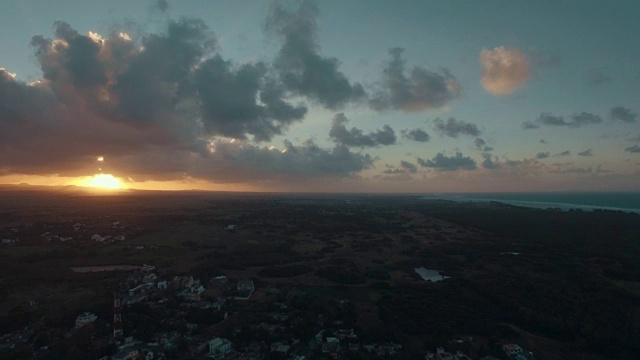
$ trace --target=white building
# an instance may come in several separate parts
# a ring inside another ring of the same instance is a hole
[[[509,356],[522,354],[522,349],[519,345],[513,344],[504,344],[506,345],[502,345],[502,348],[505,353]]]
[[[252,293],[254,290],[254,284],[252,280],[242,280],[238,282],[237,286],[237,290],[241,292],[247,292]]]
[[[83,313],[77,317],[75,325],[76,328],[80,328],[86,325],[93,323],[98,318],[95,314],[87,312]]]
[[[209,353],[211,357],[217,358],[221,358],[232,351],[232,343],[226,339],[217,337],[209,341]]]

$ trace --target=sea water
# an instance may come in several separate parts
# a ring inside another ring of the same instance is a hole
[[[640,193],[618,192],[595,192],[591,193],[583,192],[548,192],[546,193],[481,193],[447,194],[430,194],[423,197],[426,199],[438,199],[456,201],[480,201],[484,202],[493,201],[518,206],[533,208],[558,208],[562,210],[576,209],[589,210],[594,210],[598,209],[607,210],[617,210],[640,213]]]

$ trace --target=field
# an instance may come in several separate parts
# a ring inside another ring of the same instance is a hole
[[[112,292],[123,276],[120,272],[77,274],[69,269],[74,266],[154,264],[160,277],[191,275],[204,281],[222,274],[233,280],[252,279],[259,290],[253,301],[260,303],[272,289],[294,289],[313,299],[347,300],[354,304],[358,328],[365,338],[403,341],[409,354],[418,354],[460,336],[473,335],[477,340],[466,351],[475,354],[493,354],[499,341],[521,342],[538,352],[540,360],[579,356],[595,358],[624,357],[639,350],[636,336],[640,334],[640,267],[635,260],[640,253],[640,216],[616,212],[587,213],[521,209],[497,204],[464,204],[423,200],[416,196],[312,195],[208,193],[187,192],[181,193],[131,192],[99,196],[72,189],[51,191],[6,189],[0,192],[2,238],[20,238],[20,242],[0,248],[1,274],[0,311],[4,331],[11,330],[12,314],[34,299],[38,304],[37,314],[71,324],[78,313],[89,310],[109,319]],[[425,282],[412,270],[418,266],[440,270],[451,279],[437,283]],[[125,236],[125,241],[92,241],[92,235]],[[225,230],[228,225],[238,225],[234,231]],[[72,227],[81,222],[81,230]],[[74,238],[61,242],[60,237]]]

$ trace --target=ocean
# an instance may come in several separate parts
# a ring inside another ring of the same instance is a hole
[[[479,201],[484,202],[493,201],[518,206],[533,208],[558,208],[562,210],[576,209],[589,210],[603,209],[604,210],[617,210],[640,213],[640,192],[595,192],[591,193],[583,192],[547,192],[543,193],[471,193],[449,194],[430,194],[423,197],[426,199],[437,199],[466,202],[467,201]]]

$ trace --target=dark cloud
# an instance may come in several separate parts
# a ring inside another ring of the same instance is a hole
[[[0,172],[22,174],[58,174],[62,176],[90,175],[98,171],[97,155],[106,158],[99,166],[113,175],[145,180],[183,179],[187,177],[236,182],[252,179],[260,180],[308,177],[348,177],[372,165],[373,160],[368,154],[352,153],[343,143],[327,149],[309,141],[296,145],[287,141],[281,150],[249,143],[250,136],[255,142],[268,140],[305,116],[307,109],[301,105],[292,105],[287,100],[288,91],[265,63],[236,64],[224,59],[216,51],[216,38],[200,20],[170,21],[163,33],[142,34],[137,38],[117,31],[104,38],[97,34],[81,35],[66,23],[59,22],[54,25],[54,37],[34,36],[32,43],[43,73],[43,79],[27,85],[5,70],[0,68]],[[377,144],[395,143],[395,134],[389,126],[368,135]]]
[[[459,135],[478,136],[480,132],[479,128],[475,124],[457,120],[454,118],[449,118],[446,122],[442,119],[438,118],[434,120],[434,129],[439,133],[450,137],[455,138]]]
[[[551,156],[549,152],[540,152],[535,155],[536,159],[545,159]]]
[[[497,158],[492,158],[491,154],[483,154],[483,160],[481,164],[484,169],[493,170],[501,168],[501,165]]]
[[[243,168],[250,168],[256,170],[258,174],[270,173],[279,174],[285,174],[298,177],[315,177],[346,176],[370,167],[373,161],[369,155],[352,153],[346,146],[338,144],[332,149],[325,149],[308,140],[297,146],[286,140],[284,149],[280,150],[244,144],[237,145],[233,143],[227,142],[217,144],[212,155],[214,162],[230,162]],[[211,170],[216,171],[214,166]]]
[[[528,57],[534,65],[540,68],[548,68],[555,67],[561,64],[562,60],[561,56],[558,52],[554,52],[549,54],[544,54],[539,51],[532,51],[528,53]]]
[[[554,155],[556,157],[561,157],[570,156],[571,154],[569,150],[565,150],[567,151],[564,151]]]
[[[536,122],[542,125],[557,126],[568,126],[568,124],[562,116],[555,116],[549,113],[541,113]]]
[[[402,135],[405,139],[412,140],[418,142],[426,142],[430,140],[430,135],[424,130],[420,128],[415,128],[417,129],[409,129],[403,130],[401,131]]]
[[[448,157],[442,153],[438,153],[434,158],[425,160],[426,159],[418,158],[417,159],[418,164],[424,167],[432,168],[437,169],[443,171],[454,171],[462,169],[467,170],[473,170],[477,168],[476,163],[472,158],[463,156],[463,154],[457,151],[455,156]]]
[[[593,156],[592,149],[588,149],[584,151],[578,153],[579,156],[584,156],[588,157]]]
[[[630,147],[625,148],[625,151],[632,153],[640,153],[640,145],[637,144]]]
[[[382,172],[387,175],[398,175],[405,174],[405,175],[417,173],[417,166],[410,162],[402,160],[399,167],[396,167],[392,165],[386,164],[386,169]]]
[[[602,122],[602,119],[598,116],[591,113],[581,112],[582,113],[572,115],[571,120],[568,125],[570,127],[580,127],[586,125],[597,124]]]
[[[346,146],[338,145],[331,149],[322,148],[310,139],[297,145],[285,140],[283,148],[259,146],[243,141],[217,140],[209,146],[210,150],[204,154],[196,154],[186,151],[167,151],[167,149],[158,149],[140,156],[125,155],[111,160],[117,169],[114,174],[131,177],[138,181],[149,178],[156,179],[160,173],[166,180],[181,179],[186,174],[196,178],[213,179],[217,182],[229,182],[262,181],[272,179],[347,177],[372,166],[373,160],[369,155],[352,153]]]
[[[168,0],[154,0],[151,5],[151,7],[153,10],[157,10],[164,13],[165,12],[168,10],[169,5],[167,1]]]
[[[394,48],[389,51],[392,59],[384,69],[384,78],[382,82],[382,87],[370,101],[371,107],[379,111],[391,109],[406,111],[423,111],[436,108],[440,108],[461,95],[461,87],[455,78],[448,70],[444,68],[438,72],[431,71],[419,66],[414,67],[407,75],[406,62],[402,57],[403,49],[399,48]]]
[[[585,80],[588,84],[592,86],[596,86],[604,84],[612,81],[612,79],[606,72],[604,68],[593,68],[586,71],[584,75]]]
[[[206,129],[213,133],[235,138],[243,138],[245,134],[253,134],[255,140],[262,141],[271,139],[275,135],[281,134],[283,129],[292,123],[301,120],[308,110],[303,106],[293,106],[283,100],[283,91],[272,82],[263,82],[266,72],[266,66],[261,63],[243,65],[235,69],[230,62],[224,60],[218,55],[201,64],[195,75],[195,86],[202,101],[203,122]],[[262,104],[255,103],[258,95]]]
[[[274,1],[272,5],[265,27],[270,32],[280,37],[283,42],[276,61],[274,65],[285,88],[294,94],[304,96],[330,109],[339,109],[348,103],[365,99],[366,95],[362,86],[357,83],[351,83],[343,73],[338,69],[340,64],[336,58],[323,57],[318,53],[319,47],[317,40],[317,33],[316,18],[319,10],[313,1],[305,1],[301,3],[297,10],[285,9],[279,1]]]
[[[414,164],[407,161],[402,160],[400,163],[402,169],[403,169],[409,172],[410,173],[416,173],[417,171],[417,166]]]
[[[351,147],[372,147],[382,145],[393,145],[396,141],[395,131],[389,125],[384,125],[383,128],[365,135],[362,130],[354,127],[347,129],[346,125],[349,121],[343,113],[339,113],[334,117],[331,129],[329,135],[334,142]]]
[[[543,139],[542,140],[541,138],[539,142],[543,144],[547,144],[547,141]]]
[[[32,42],[49,87],[62,102],[86,102],[97,112],[109,120],[131,123],[135,126],[163,126],[183,137],[192,137],[203,128],[207,134],[242,139],[252,135],[255,141],[265,141],[281,133],[292,123],[303,119],[307,111],[306,106],[289,104],[286,99],[286,89],[268,74],[268,66],[261,62],[253,64],[233,64],[216,53],[216,37],[201,20],[183,19],[169,22],[165,33],[143,35],[139,40],[142,46],[137,46],[136,41],[126,34],[117,32],[103,40],[98,34],[80,35],[66,23],[55,23],[55,39],[46,39],[41,36],[33,37]]]
[[[505,158],[501,160],[496,157],[491,158],[490,154],[484,154],[484,159],[482,165],[486,170],[502,170],[513,175],[522,176],[528,174],[539,174],[541,170],[546,168],[546,166],[535,158],[531,158],[516,160]]]
[[[394,167],[390,165],[388,165],[386,169],[383,172],[383,174],[390,175],[395,175],[406,174],[406,171],[402,169]]]
[[[601,118],[595,114],[584,112],[572,114],[567,121],[563,116],[558,116],[545,112],[539,115],[535,122],[527,121],[523,123],[523,129],[536,129],[542,126],[564,126],[572,128],[578,128],[586,125],[597,124],[602,122]]]
[[[608,116],[611,120],[618,121],[622,121],[626,123],[635,123],[637,118],[637,114],[632,111],[631,109],[620,106],[616,106],[611,109]]]
[[[578,167],[572,166],[569,164],[554,164],[552,168],[548,170],[551,173],[562,174],[566,173],[570,173],[581,174],[590,173],[594,172],[592,167]]]
[[[493,147],[487,146],[487,145],[484,139],[480,138],[476,138],[474,141],[474,145],[477,149],[482,151],[485,152],[493,151],[494,149]]]

